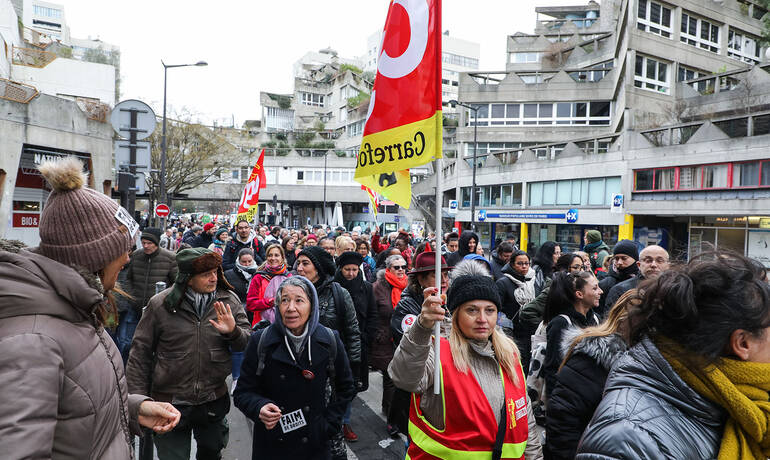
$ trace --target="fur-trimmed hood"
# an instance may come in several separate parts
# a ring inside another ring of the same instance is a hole
[[[573,354],[578,353],[583,354],[591,358],[608,371],[611,369],[613,364],[628,350],[628,346],[621,336],[616,333],[608,336],[585,337],[576,345]],[[563,356],[565,356],[574,340],[583,333],[583,329],[575,327],[570,327],[563,332],[561,347]]]

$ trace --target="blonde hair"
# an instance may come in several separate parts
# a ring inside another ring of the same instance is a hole
[[[337,255],[339,255],[343,252],[348,251],[347,247],[352,244],[355,246],[355,244],[352,238],[348,236],[341,235],[336,238],[335,243],[335,247]],[[352,250],[354,251],[358,248],[357,247]]]
[[[265,249],[265,260],[258,268],[259,271],[264,271],[268,265],[267,257],[269,253],[272,249],[278,249],[280,253],[282,258],[282,262],[284,265],[287,263],[285,251],[281,244],[277,243],[269,243]],[[287,267],[290,269],[292,267]]]
[[[599,325],[585,328],[572,342],[559,368],[563,367],[574,351],[576,347],[583,339],[591,337],[605,337],[614,334],[619,334],[627,344],[630,340],[628,322],[629,310],[638,307],[641,303],[641,297],[636,289],[631,289],[623,294],[616,302],[609,311],[607,319]]]
[[[513,340],[508,337],[495,326],[491,335],[492,346],[495,357],[501,367],[511,380],[515,386],[519,386],[520,382],[516,370],[516,366],[520,366],[520,352]],[[452,326],[449,338],[450,348],[455,367],[461,372],[467,374],[469,370],[470,345],[467,339],[460,330],[458,322],[458,309],[452,316]]]

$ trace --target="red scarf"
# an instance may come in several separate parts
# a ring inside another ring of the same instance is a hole
[[[391,271],[385,270],[385,278],[392,287],[391,294],[392,307],[394,310],[400,300],[403,289],[407,286],[408,278],[405,276],[399,278],[395,275],[390,272]]]

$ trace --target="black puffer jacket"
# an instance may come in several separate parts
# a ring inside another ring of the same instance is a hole
[[[564,357],[561,347],[565,331],[575,327],[582,329],[591,326],[599,325],[599,319],[593,311],[589,310],[585,316],[577,311],[573,308],[570,308],[563,313],[569,318],[569,322],[561,315],[557,316],[549,321],[546,328],[547,340],[547,344],[544,362],[543,374],[545,382],[546,391],[546,395],[550,395],[555,385],[557,373]]]
[[[672,459],[713,459],[717,457],[726,416],[722,409],[693,390],[681,379],[649,339],[645,339],[631,349],[615,365],[606,382],[604,397],[595,412],[579,444],[576,458],[581,460],[594,459]]]
[[[354,305],[351,296],[347,291],[334,281],[332,276],[327,276],[315,284],[318,296],[320,312],[320,323],[323,325],[339,332],[346,351],[351,364],[361,363],[361,334]],[[338,290],[337,294],[343,305],[335,305],[334,289]]]
[[[636,263],[634,263],[630,266],[621,270],[616,270],[611,267],[606,277],[599,282],[599,286],[603,292],[600,299],[600,303],[596,313],[602,318],[606,318],[608,311],[612,305],[607,303],[608,294],[615,285],[639,275],[639,269]]]
[[[643,275],[639,275],[616,284],[608,291],[605,301],[607,313],[611,309],[620,297],[628,291],[632,289],[636,289],[640,281],[644,279]]]
[[[596,408],[601,401],[605,383],[612,366],[627,350],[626,342],[616,333],[608,336],[583,338],[576,346],[569,358],[556,376],[556,383],[548,401],[546,413],[546,428],[551,460],[574,459],[578,443]],[[562,350],[565,357],[574,340],[584,331],[577,328],[571,328],[563,332]]]
[[[503,276],[502,273],[503,267],[505,267],[507,263],[498,257],[497,249],[491,252],[490,262],[490,266],[492,270],[492,275],[495,280],[499,279]]]
[[[160,248],[148,256],[141,248],[136,250],[131,254],[126,276],[128,292],[134,298],[130,302],[135,309],[140,312],[148,303],[150,298],[155,295],[155,284],[161,281],[165,282],[167,288],[171,287],[175,281],[177,273],[177,265],[174,253],[165,249]]]

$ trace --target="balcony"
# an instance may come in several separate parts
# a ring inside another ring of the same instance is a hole
[[[43,68],[45,67],[57,58],[56,54],[38,49],[28,48],[23,48],[12,46],[12,63],[15,65],[20,65],[38,68]]]
[[[38,90],[32,86],[0,78],[0,99],[4,99],[12,101],[26,104],[39,94]]]

